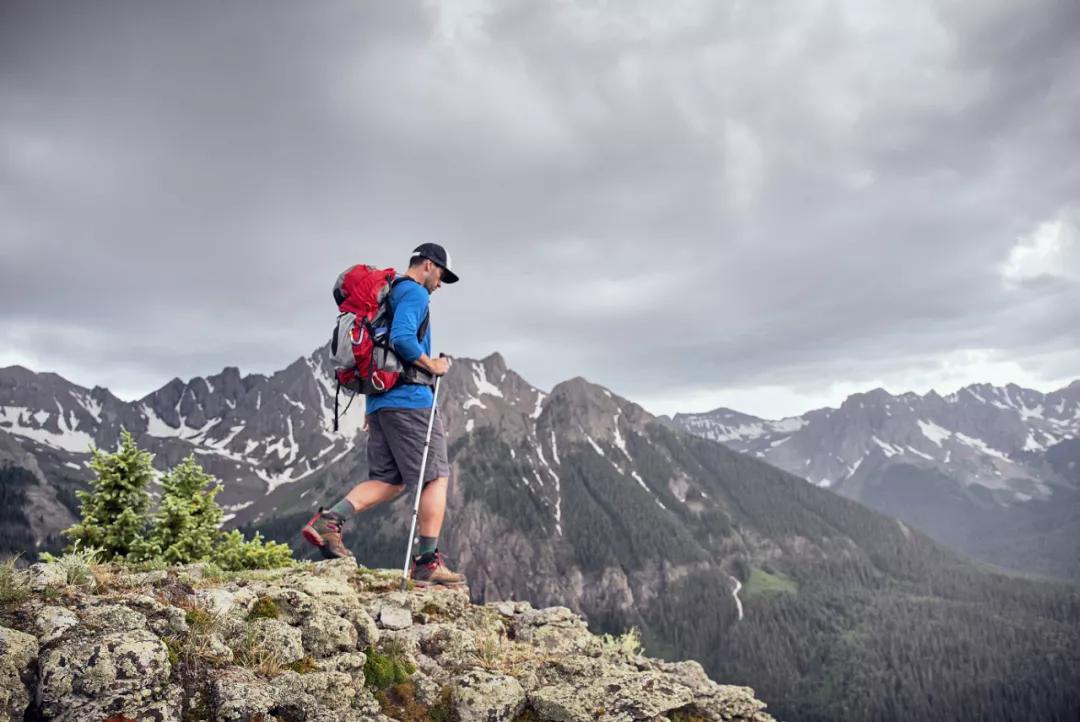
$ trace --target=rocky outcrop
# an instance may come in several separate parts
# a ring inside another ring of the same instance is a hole
[[[44,567],[24,571],[27,595],[0,605],[0,721],[30,719],[248,722],[265,721],[456,720],[460,722],[690,720],[771,720],[749,688],[715,684],[696,662],[669,663],[636,654],[634,643],[591,635],[581,617],[566,608],[534,609],[526,602],[498,602],[483,606],[470,604],[467,595],[455,590],[398,590],[398,572],[359,568],[350,560],[301,564],[284,570],[221,574],[196,565],[140,575],[99,567],[83,586],[64,585]]]

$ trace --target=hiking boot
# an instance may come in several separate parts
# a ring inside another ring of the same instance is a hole
[[[343,544],[342,532],[345,521],[344,517],[332,511],[325,511],[321,506],[319,511],[303,528],[301,533],[308,542],[318,547],[323,557],[327,559],[343,558],[353,556],[352,552]]]
[[[446,567],[444,556],[436,550],[414,558],[410,577],[419,588],[432,585],[449,586],[462,586],[466,582],[464,575],[453,572]]]

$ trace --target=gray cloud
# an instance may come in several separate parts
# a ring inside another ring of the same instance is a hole
[[[0,11],[0,305],[0,347],[80,381],[136,391],[236,363],[246,370],[272,371],[325,340],[334,314],[328,289],[339,270],[356,261],[401,265],[414,244],[435,239],[450,247],[465,280],[436,294],[433,309],[436,346],[457,354],[480,355],[499,349],[524,376],[544,386],[579,373],[660,407],[697,408],[721,390],[781,385],[797,396],[821,385],[888,379],[955,379],[949,365],[969,351],[1014,364],[1029,381],[1054,382],[1080,371],[1078,218],[1080,129],[1080,9],[1066,0],[1024,5],[958,3],[622,3],[615,7],[517,2],[481,4],[225,3],[6,3]],[[1059,223],[1061,239],[1036,270],[1011,283],[1003,271],[1016,249],[1045,224]]]

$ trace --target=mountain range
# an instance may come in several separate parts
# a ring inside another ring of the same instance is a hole
[[[852,395],[837,408],[825,408],[781,420],[767,420],[725,408],[698,414],[676,414],[673,420],[677,427],[754,456],[912,525],[948,545],[976,558],[1018,571],[1080,581],[1080,380],[1047,394],[1017,386],[970,385],[946,396],[937,393],[892,395],[882,389]]]
[[[754,687],[780,719],[823,720],[890,719],[1072,719],[1080,708],[1080,592],[1070,585],[1008,576],[959,556],[903,522],[878,513],[756,457],[691,434],[582,377],[563,382],[546,392],[530,384],[495,354],[481,360],[459,359],[442,385],[440,410],[448,427],[452,475],[447,521],[440,544],[469,579],[475,600],[526,599],[537,605],[563,604],[586,614],[594,632],[639,627],[647,651],[660,657],[698,659],[716,679]],[[0,370],[0,471],[5,502],[0,518],[0,554],[57,547],[58,531],[75,519],[74,491],[90,479],[88,446],[115,449],[121,427],[129,429],[162,470],[192,453],[224,486],[220,497],[232,525],[291,543],[298,554],[311,554],[296,532],[317,505],[335,502],[367,474],[360,400],[344,414],[340,431],[331,431],[335,396],[325,347],[272,375],[242,375],[232,367],[214,376],[170,383],[136,402],[122,402],[104,388],[84,389],[56,376],[15,367]],[[362,564],[398,568],[403,560],[410,502],[402,497],[349,523],[345,537]]]

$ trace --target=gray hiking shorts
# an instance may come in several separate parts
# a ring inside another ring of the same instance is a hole
[[[395,485],[415,483],[419,478],[430,412],[430,408],[412,409],[399,409],[385,408],[368,415],[369,429],[367,452],[369,468],[369,478]],[[426,482],[449,475],[447,447],[441,414],[436,411],[432,432],[430,449],[424,474]]]

